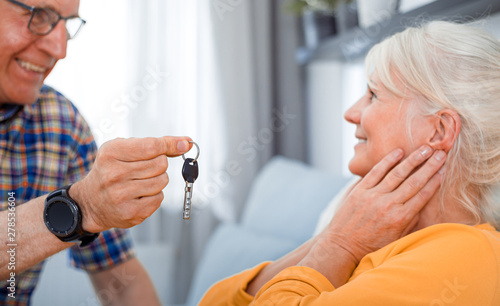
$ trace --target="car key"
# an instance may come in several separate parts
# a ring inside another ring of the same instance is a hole
[[[185,190],[184,206],[183,215],[183,219],[187,220],[190,219],[191,205],[192,194],[193,188],[193,184],[198,176],[198,164],[196,160],[191,158],[186,158],[183,166],[182,173],[184,179],[186,183]]]

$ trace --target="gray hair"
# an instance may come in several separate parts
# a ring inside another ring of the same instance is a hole
[[[445,178],[441,187],[442,195],[452,196],[476,217],[477,222],[483,219],[499,229],[500,223],[500,202],[495,200],[495,193],[500,182],[500,42],[493,36],[473,26],[441,21],[433,21],[418,27],[412,27],[385,40],[372,48],[366,58],[367,75],[375,71],[386,88],[398,97],[404,97],[406,93],[397,88],[395,77],[404,84],[406,92],[410,92],[418,96],[418,108],[428,115],[435,114],[442,109],[451,109],[457,112],[462,122],[462,129],[454,145],[448,154]],[[455,194],[449,194],[453,189]]]

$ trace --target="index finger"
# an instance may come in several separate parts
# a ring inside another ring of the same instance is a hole
[[[411,174],[414,171],[424,164],[425,161],[432,155],[433,151],[432,146],[424,145],[419,148],[413,152],[404,160],[392,169],[386,176],[383,181],[383,185],[381,183],[382,191],[387,192],[391,192],[403,183]]]
[[[192,146],[189,142],[192,138],[186,137],[163,136],[165,137],[130,138],[128,139],[123,139],[114,144],[114,149],[117,153],[118,159],[122,161],[131,162],[136,161],[149,160],[161,155],[166,155],[169,157],[175,157],[185,153],[190,150]]]
[[[359,186],[363,186],[366,188],[372,188],[376,186],[386,175],[401,159],[404,155],[404,151],[399,148],[392,151],[392,152],[387,155],[370,170],[360,182]]]
[[[446,154],[443,150],[439,150],[434,153],[432,157],[425,162],[423,166],[405,180],[396,190],[395,197],[399,203],[404,203],[410,199],[416,194],[422,195],[421,191],[441,168],[444,164],[446,159]]]

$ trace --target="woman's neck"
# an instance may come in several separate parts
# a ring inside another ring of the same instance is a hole
[[[435,224],[446,223],[457,223],[469,225],[474,225],[478,223],[478,221],[472,213],[464,208],[462,204],[457,200],[450,196],[445,196],[442,201],[441,193],[437,192],[424,207],[419,214],[419,220],[412,232],[416,231]],[[447,191],[446,194],[457,194],[452,191]]]

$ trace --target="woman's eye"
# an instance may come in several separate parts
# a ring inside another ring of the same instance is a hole
[[[370,100],[376,99],[377,97],[377,96],[371,89],[370,91],[370,96],[371,94]]]

